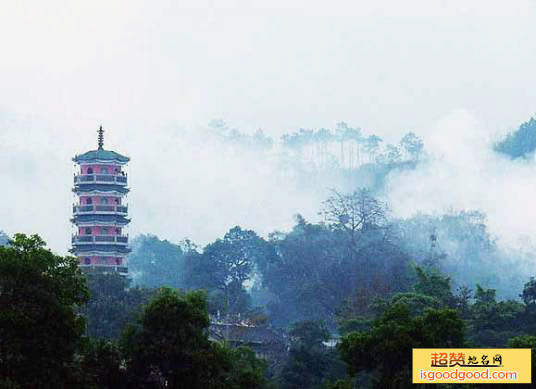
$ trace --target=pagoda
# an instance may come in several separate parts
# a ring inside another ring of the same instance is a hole
[[[76,232],[72,237],[72,247],[71,252],[78,258],[80,268],[84,271],[116,272],[122,275],[127,275],[128,271],[127,262],[127,256],[130,251],[128,244],[128,236],[123,232],[129,223],[128,214],[128,208],[125,202],[125,197],[129,191],[127,184],[127,176],[124,169],[130,159],[114,151],[104,150],[104,132],[101,126],[98,132],[98,149],[73,157],[77,171],[74,176],[74,186],[73,191],[77,198],[77,203],[73,205],[73,217],[71,221],[76,227]]]

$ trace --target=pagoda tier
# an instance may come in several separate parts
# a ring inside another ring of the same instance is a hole
[[[103,134],[102,126],[99,132],[99,148],[74,157],[73,161],[78,165],[78,171],[75,175],[73,191],[79,200],[73,206],[73,216],[71,221],[77,228],[76,234],[72,236],[72,247],[70,251],[78,258],[81,269],[85,271],[117,272],[124,275],[128,274],[127,261],[127,255],[131,251],[128,246],[128,235],[124,234],[123,229],[129,224],[128,207],[124,202],[124,198],[129,191],[127,176],[123,169],[130,159],[113,151],[103,150]]]

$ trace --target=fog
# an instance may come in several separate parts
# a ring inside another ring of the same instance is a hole
[[[504,134],[492,132],[469,111],[456,111],[442,119],[426,133],[422,134],[430,158],[415,170],[391,175],[386,191],[392,209],[399,217],[408,217],[418,213],[440,214],[453,210],[479,210],[486,213],[489,230],[503,247],[516,247],[527,242],[533,236],[533,222],[536,217],[536,207],[531,199],[536,191],[536,165],[533,158],[518,160],[513,160],[494,151],[493,146]]]
[[[415,171],[390,176],[387,199],[396,215],[409,216],[417,212],[442,212],[446,209],[481,209],[487,214],[491,231],[509,244],[530,235],[534,212],[530,196],[534,191],[532,162],[511,162],[491,152],[490,145],[498,134],[517,126],[534,112],[536,82],[533,76],[535,26],[533,20],[535,5],[532,1],[500,2],[479,1],[343,2],[290,1],[280,2],[212,1],[143,3],[97,2],[88,3],[3,1],[0,7],[0,41],[3,49],[0,64],[0,171],[2,182],[0,228],[11,234],[17,232],[39,233],[58,252],[65,253],[70,245],[73,155],[96,148],[96,130],[101,123],[105,129],[105,147],[132,157],[129,169],[131,234],[150,232],[175,241],[188,237],[203,244],[219,236],[236,223],[265,234],[276,229],[288,229],[296,212],[313,219],[330,187],[340,184],[337,180],[311,183],[283,170],[277,142],[281,135],[302,128],[332,128],[341,120],[393,142],[410,129],[423,138],[430,158]],[[220,118],[247,134],[260,129],[277,141],[272,152],[259,152],[225,144],[206,128],[209,121]]]

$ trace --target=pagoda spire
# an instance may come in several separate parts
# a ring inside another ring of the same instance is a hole
[[[101,151],[103,149],[104,141],[104,134],[103,136],[104,131],[101,125],[98,131],[98,147]]]

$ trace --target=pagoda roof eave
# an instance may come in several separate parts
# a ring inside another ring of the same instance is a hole
[[[122,155],[114,151],[107,150],[101,149],[96,150],[92,150],[82,154],[76,155],[73,159],[72,157],[73,162],[80,164],[85,163],[108,163],[113,162],[121,165],[125,164],[129,162],[130,158]]]

